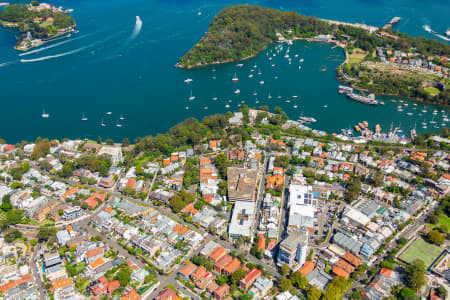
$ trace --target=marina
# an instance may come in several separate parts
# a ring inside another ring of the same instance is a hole
[[[94,2],[60,3],[73,8],[79,32],[64,40],[69,42],[35,52],[27,55],[26,59],[56,58],[20,64],[21,57],[11,47],[15,44],[9,31],[0,31],[2,60],[0,64],[3,99],[3,117],[0,121],[0,127],[8,129],[13,122],[15,131],[2,132],[1,137],[12,143],[25,139],[31,141],[38,136],[53,138],[76,137],[95,139],[99,136],[119,141],[124,137],[133,138],[165,131],[188,117],[202,118],[206,115],[237,110],[245,105],[256,108],[267,104],[272,112],[277,105],[293,120],[297,120],[302,110],[304,116],[314,117],[317,121],[306,125],[318,130],[339,134],[342,128],[348,128],[366,119],[372,130],[376,123],[386,132],[392,122],[408,136],[417,121],[416,132],[439,131],[442,126],[449,126],[443,115],[449,115],[449,109],[435,106],[399,98],[376,96],[376,100],[386,105],[369,105],[356,101],[336,92],[340,83],[336,78],[335,69],[346,59],[342,48],[326,43],[309,42],[301,40],[274,44],[253,58],[244,61],[189,70],[173,68],[177,60],[203,36],[213,16],[230,2],[218,1],[208,7],[202,7],[196,0],[175,8],[168,3],[158,2],[141,3],[139,10],[123,0],[114,0],[108,15]],[[345,4],[331,3],[325,8],[304,7],[298,3],[281,4],[287,9],[345,22],[383,26],[394,16],[401,16],[403,20],[396,25],[398,30],[413,35],[425,35],[420,18],[414,18],[396,2],[386,4],[390,12],[368,3],[346,0]],[[442,11],[438,3],[434,3],[431,10],[420,12],[420,16],[432,21],[431,27],[443,36],[449,24],[438,12]],[[142,31],[131,40],[137,14],[142,21]],[[42,106],[49,115],[48,119],[42,117]],[[271,5],[278,9],[281,2],[276,0]],[[85,121],[80,120],[82,112],[89,118]],[[47,43],[44,48],[62,41]],[[71,108],[61,102],[62,96]],[[195,100],[189,101],[191,90]],[[401,112],[397,110],[397,104],[402,104]],[[122,112],[127,121],[119,119]],[[238,81],[231,81],[235,73]],[[62,57],[61,53],[74,53]],[[117,120],[123,127],[116,127]],[[435,124],[430,123],[434,115]],[[427,127],[421,127],[425,120]],[[176,22],[166,22],[176,18]],[[239,88],[240,94],[234,93]]]

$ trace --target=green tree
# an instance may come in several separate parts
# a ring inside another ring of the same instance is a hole
[[[274,162],[274,166],[279,167],[281,167],[285,169],[288,167],[289,163],[289,156],[285,155],[280,155],[276,157]]]
[[[415,297],[415,292],[411,289],[406,287],[402,289],[400,294],[402,299],[409,299]]]
[[[286,276],[287,275],[290,273],[290,269],[288,265],[287,264],[283,264],[281,267],[281,270],[282,274]]]
[[[441,233],[435,230],[430,230],[427,235],[427,239],[430,241],[435,244],[440,245],[444,242],[445,238]]]
[[[308,285],[306,288],[307,295],[307,299],[310,300],[319,300],[322,294],[322,291],[315,285]]]
[[[13,208],[10,200],[10,196],[9,194],[5,194],[2,199],[2,203],[0,207],[4,212],[8,212],[9,211]]]
[[[129,139],[125,137],[126,138],[123,138],[122,142],[122,146],[125,147],[129,146],[130,144],[130,143]]]
[[[132,272],[130,267],[126,265],[122,265],[114,278],[120,282],[121,287],[124,287],[130,282],[131,278],[131,274]]]
[[[32,239],[30,242],[31,247],[32,246],[36,246],[38,242],[36,239]]]
[[[289,279],[285,277],[283,277],[280,282],[278,286],[279,286],[280,291],[282,291],[282,292],[290,290],[292,286],[292,281]]]
[[[57,229],[55,227],[51,226],[41,226],[38,235],[38,239],[42,241],[49,241],[51,237],[55,237]]]
[[[108,139],[104,142],[108,145],[114,145],[114,140],[110,138]]]
[[[169,204],[173,211],[176,213],[180,212],[183,207],[184,209],[185,204],[182,199],[179,195],[175,195],[169,200]]]
[[[298,271],[296,271],[291,275],[291,279],[294,284],[297,288],[302,289],[308,284],[308,279],[304,276]]]
[[[422,286],[426,284],[427,280],[425,276],[425,272],[426,268],[424,263],[421,259],[416,259],[410,264],[406,267],[404,279],[405,279],[406,286],[417,292],[421,289]]]
[[[233,273],[232,272],[231,278],[231,282],[233,285],[238,283],[242,278],[244,278],[247,273],[248,272],[244,269],[241,268],[239,269]]]

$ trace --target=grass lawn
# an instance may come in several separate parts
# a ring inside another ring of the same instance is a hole
[[[352,64],[358,64],[362,61],[363,61],[367,54],[366,53],[366,52],[359,48],[355,48],[352,53],[349,53],[349,63]]]
[[[434,96],[439,94],[440,92],[439,90],[433,87],[427,87],[429,88],[425,88],[425,91],[429,94]]]
[[[439,216],[439,225],[446,225],[448,229],[449,227],[450,229],[450,218],[445,215],[446,214],[441,213]]]
[[[439,223],[437,224],[433,224],[427,223],[426,226],[429,229],[433,229],[439,227],[441,225],[445,225],[449,230],[450,228],[450,218],[448,217],[444,214],[440,214],[438,219],[439,221]]]
[[[45,219],[40,225],[42,226],[51,225],[51,226],[55,225],[55,222],[51,220]]]
[[[429,243],[420,238],[418,238],[400,257],[400,259],[408,263],[410,263],[416,259],[420,259],[424,261],[426,268],[439,256],[442,251],[443,250],[439,247]]]

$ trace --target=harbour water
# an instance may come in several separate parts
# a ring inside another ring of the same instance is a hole
[[[244,62],[242,67],[231,64],[209,67],[193,70],[183,70],[173,67],[178,59],[201,38],[215,14],[228,4],[240,4],[238,1],[133,0],[87,1],[64,0],[51,3],[73,9],[79,32],[68,39],[46,44],[21,57],[14,49],[16,31],[0,29],[0,76],[1,98],[0,136],[11,143],[23,140],[33,140],[38,136],[54,138],[75,137],[96,139],[98,135],[119,141],[124,137],[132,138],[162,132],[190,116],[198,118],[211,114],[237,110],[243,102],[252,107],[265,105],[282,107],[293,120],[302,114],[319,120],[311,127],[337,133],[365,119],[371,128],[380,123],[383,131],[387,131],[392,123],[407,132],[416,125],[417,132],[440,130],[444,113],[448,115],[450,110],[409,101],[391,103],[391,98],[384,98],[385,105],[374,107],[353,101],[337,92],[338,82],[334,71],[344,58],[343,50],[328,44],[299,41],[290,46],[291,65],[285,56],[287,45],[275,56],[274,45],[254,58]],[[446,31],[450,7],[447,1],[424,2],[400,0],[390,1],[349,0],[337,1],[295,0],[246,1],[246,2],[331,19],[382,26],[395,15],[403,18],[396,28],[409,34],[435,38],[421,27],[426,24],[438,31]],[[236,82],[231,80],[235,72],[240,81]],[[49,118],[40,117],[44,108]],[[422,128],[422,122],[428,122],[427,130]],[[193,78],[191,83],[184,83],[185,78]],[[397,105],[403,105],[403,111],[397,111]],[[140,16],[141,24],[136,23],[136,16]],[[195,100],[189,101],[191,90]],[[81,121],[82,112],[87,120]],[[106,126],[100,126],[102,119]]]

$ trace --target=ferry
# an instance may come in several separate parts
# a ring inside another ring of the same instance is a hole
[[[338,88],[338,92],[342,94],[345,93],[345,94],[350,93],[351,93],[353,92],[353,88],[347,86],[341,85],[339,85]]]
[[[300,118],[299,116],[299,121],[301,121],[305,123],[314,123],[318,121],[315,118],[311,117],[307,117],[301,116]]]
[[[365,104],[374,105],[378,105],[378,102],[373,94],[371,94],[368,96],[364,96],[359,94],[351,93],[347,93],[347,96],[351,99]]]
[[[184,80],[185,83],[189,83],[193,81],[193,79],[189,78],[188,78]]]
[[[233,77],[232,80],[233,82],[237,82],[239,80],[237,76],[236,77],[236,72],[235,72]]]

